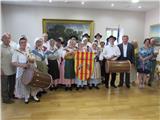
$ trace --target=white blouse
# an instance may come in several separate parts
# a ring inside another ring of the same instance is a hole
[[[99,59],[102,60],[103,60],[103,58],[109,59],[110,58],[114,55],[114,57],[115,55],[117,59],[121,54],[119,49],[118,46],[114,45],[113,46],[109,45],[108,45],[104,47],[103,51],[100,55]]]
[[[12,57],[12,62],[16,62],[22,64],[26,64],[28,59],[27,55],[28,57],[28,53],[23,51],[20,52],[16,50],[15,51]],[[20,67],[17,67],[16,76],[17,79],[19,77],[22,76],[24,69]],[[22,52],[22,53],[21,54],[21,52]]]

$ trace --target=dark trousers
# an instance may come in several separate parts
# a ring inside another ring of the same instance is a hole
[[[16,74],[12,75],[8,75],[10,76],[2,75],[1,78],[1,90],[2,100],[4,101],[11,100],[9,99],[13,98],[14,94],[15,84],[15,78]]]
[[[123,86],[124,80],[125,78],[125,82],[126,86],[129,86],[130,84],[130,73],[120,73],[120,80],[119,85],[122,86]],[[125,77],[124,79],[124,74],[126,74]]]
[[[105,77],[105,64],[106,60],[104,60],[100,62],[101,68],[101,76],[104,77]]]
[[[115,85],[116,75],[116,73],[106,73],[105,76],[105,86],[108,87],[109,85],[109,78],[111,74],[111,80],[110,85],[113,86]]]

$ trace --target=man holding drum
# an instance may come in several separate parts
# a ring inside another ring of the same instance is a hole
[[[107,41],[109,41],[109,45],[106,46],[103,50],[103,51],[100,56],[100,60],[104,60],[102,59],[104,58],[108,61],[116,60],[121,54],[119,49],[118,46],[114,45],[114,42],[116,39],[117,38],[111,35],[108,39],[107,37]],[[111,77],[112,76],[110,85],[115,88],[116,88],[115,82],[116,78],[116,73],[111,73]],[[106,73],[105,76],[105,84],[106,88],[109,88],[109,79],[110,73]]]

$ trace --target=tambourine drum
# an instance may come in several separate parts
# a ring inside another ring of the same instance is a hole
[[[131,66],[131,64],[129,60],[124,60],[126,61],[122,60],[124,61],[120,60],[115,60],[117,61],[106,61],[105,66],[106,73],[119,72],[119,73],[124,72],[130,72]]]
[[[49,87],[51,84],[52,79],[51,75],[41,72],[37,70],[31,69],[26,69],[23,74],[22,77],[22,83],[25,85],[29,85],[35,87],[45,88],[49,88]]]

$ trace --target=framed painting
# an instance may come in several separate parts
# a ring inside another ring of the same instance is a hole
[[[156,41],[156,45],[159,46],[160,46],[160,24],[154,24],[156,25],[151,25],[150,28],[150,37],[153,37]]]
[[[90,41],[91,40],[93,39],[94,31],[94,21],[90,20],[72,20],[56,19],[44,19],[42,20],[43,28],[43,33],[48,33],[49,39],[51,38],[56,39],[60,37],[62,37],[63,38],[65,43],[69,40],[69,37],[73,35],[77,36],[80,41],[81,39],[83,34],[88,33],[91,37]]]

